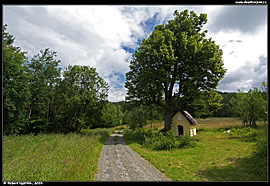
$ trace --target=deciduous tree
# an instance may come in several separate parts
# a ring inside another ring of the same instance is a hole
[[[30,91],[28,82],[29,80],[29,76],[26,72],[26,68],[24,64],[27,60],[24,52],[20,48],[13,45],[15,38],[10,34],[6,30],[8,25],[3,25],[2,31],[3,37],[3,98],[3,121],[4,133],[9,134],[16,133],[20,133],[24,130],[24,126],[26,121],[26,109],[29,105],[29,101]]]
[[[163,107],[165,111],[165,130],[171,129],[171,118],[178,105],[184,110],[188,103],[191,102],[200,95],[201,91],[209,91],[216,88],[220,79],[224,76],[226,70],[223,68],[222,51],[211,38],[207,40],[206,35],[207,30],[202,31],[202,27],[207,23],[207,14],[196,15],[193,11],[186,10],[182,12],[174,11],[174,20],[169,20],[167,24],[163,24],[156,26],[149,38],[142,40],[139,47],[132,57],[130,64],[130,70],[126,75],[126,81],[125,86],[128,90],[127,95],[127,100],[134,101],[144,102],[149,104],[154,103]]]
[[[142,105],[138,107],[134,107],[126,114],[128,126],[133,130],[136,130],[134,129],[142,127],[146,125],[147,125],[148,115],[147,111],[143,105]]]
[[[202,92],[201,96],[196,99],[190,104],[188,104],[188,108],[193,108],[192,111],[194,112],[189,112],[195,117],[202,118],[206,118],[212,116],[214,112],[215,112],[222,108],[221,107],[223,104],[221,102],[223,98],[216,90],[212,90],[208,91]]]
[[[264,100],[260,90],[257,89],[259,88],[254,87],[254,88],[249,90],[247,94],[239,90],[237,94],[236,93],[236,98],[233,97],[230,102],[231,106],[232,106],[232,110],[235,115],[240,117],[244,125],[249,123],[250,126],[256,126],[256,122],[260,119],[264,119],[267,114],[267,105],[265,100]]]
[[[27,121],[25,129],[28,128],[29,131],[33,132],[37,132],[50,130],[53,124],[52,119],[53,115],[55,114],[53,99],[55,92],[55,86],[59,81],[60,77],[60,73],[61,67],[60,69],[59,65],[61,61],[56,59],[56,52],[46,48],[45,50],[41,50],[39,54],[35,55],[28,61],[27,66],[27,71],[30,77],[29,83],[31,95],[29,96],[30,100],[30,104],[27,110]]]
[[[56,116],[56,121],[61,129],[61,130],[65,132],[74,131],[80,131],[84,127],[90,127],[93,125],[101,124],[101,111],[106,100],[108,95],[108,85],[99,75],[96,71],[96,69],[88,66],[73,66],[69,65],[65,70],[63,76],[63,80],[61,80],[56,88],[57,93],[57,97],[55,100],[55,104],[58,105]]]

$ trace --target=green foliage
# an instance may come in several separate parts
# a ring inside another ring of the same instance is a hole
[[[139,128],[133,131],[125,130],[124,132],[124,136],[125,140],[132,140],[137,142],[143,145],[145,148],[153,150],[171,150],[186,147],[194,147],[195,145],[195,141],[192,141],[189,135],[182,136],[176,137],[173,131],[171,130],[164,132],[157,130],[159,129],[155,129],[149,128],[150,129],[144,128]]]
[[[144,106],[142,105],[139,107],[135,107],[126,114],[128,126],[133,130],[136,130],[134,129],[142,127],[146,125],[147,125],[148,115],[148,114]]]
[[[259,131],[258,130],[256,134],[257,136],[257,143],[256,147],[257,151],[257,155],[266,157],[267,155],[267,151],[268,145],[267,138],[268,134],[267,136],[268,131],[267,129],[267,125],[263,125],[265,126],[261,127]],[[266,164],[267,164],[267,162],[263,162]]]
[[[221,109],[218,110],[213,113],[213,116],[216,117],[232,117],[233,115],[232,111],[231,110],[230,100],[234,97],[236,97],[236,93],[219,92],[218,92],[222,97],[223,99],[221,101],[222,104]]]
[[[175,135],[173,131],[171,130],[169,130],[164,133],[158,132],[160,133],[154,133],[156,134],[149,136],[151,137],[145,137],[145,141],[143,144],[143,146],[149,149],[156,150],[170,150],[184,147],[189,146],[191,143],[191,139],[189,135],[184,135],[177,137]],[[194,144],[191,145],[192,147]]]
[[[27,69],[27,72],[31,78],[29,82],[31,96],[30,94],[30,104],[27,110],[27,121],[25,125],[25,129],[24,133],[32,132],[37,133],[39,132],[50,131],[52,126],[48,125],[52,120],[52,114],[56,112],[53,109],[53,98],[55,95],[55,85],[59,82],[60,76],[60,69],[58,66],[61,60],[56,60],[56,52],[46,48],[45,50],[41,50],[39,54],[33,56],[33,58],[28,61],[26,65]]]
[[[108,86],[106,82],[100,77],[96,71],[96,69],[88,66],[68,66],[64,72],[63,78],[56,87],[57,96],[55,100],[55,105],[59,106],[57,108],[55,122],[59,126],[57,130],[61,130],[65,132],[72,131],[79,131],[83,128],[88,127],[88,128],[101,122],[101,113],[108,91]]]
[[[191,114],[195,117],[200,118],[204,118],[212,116],[214,112],[215,112],[222,108],[221,107],[223,104],[221,102],[223,98],[216,90],[209,90],[211,91],[203,92],[202,92],[201,96],[193,101],[194,102],[187,104],[190,105],[189,107],[193,108],[191,112]]]
[[[122,124],[122,120],[124,115],[121,110],[121,106],[119,105],[115,106],[115,105],[111,103],[107,103],[103,108],[102,113],[102,126],[105,127],[113,127],[113,126]]]
[[[267,83],[268,82],[262,82],[261,89],[261,91],[263,99],[267,101],[268,90]]]
[[[148,104],[156,104],[162,106],[165,112],[165,129],[168,130],[171,128],[171,117],[174,112],[180,108],[185,110],[188,104],[198,97],[201,91],[209,91],[216,88],[220,79],[223,78],[226,71],[223,67],[222,56],[222,51],[211,38],[206,40],[205,34],[208,30],[202,31],[202,28],[207,21],[207,14],[196,15],[193,11],[186,10],[182,12],[174,11],[174,20],[169,20],[167,24],[157,25],[148,39],[142,40],[139,47],[132,57],[130,64],[130,70],[126,75],[126,81],[125,86],[128,90],[127,95],[127,100],[144,102]]]
[[[108,84],[100,77],[95,68],[87,66],[69,66],[63,71],[61,76],[61,69],[59,66],[61,61],[56,59],[57,53],[47,48],[39,53],[28,60],[25,56],[25,52],[22,52],[20,48],[12,45],[14,41],[14,37],[6,32],[7,24],[2,27],[3,41],[3,98],[4,134],[11,134],[17,133],[21,134],[47,132],[68,132],[79,131],[83,128],[87,128],[101,126],[102,120],[102,110],[108,95]],[[121,116],[120,108],[116,108],[117,123],[121,123]]]
[[[30,88],[28,82],[30,78],[26,72],[26,68],[24,65],[27,59],[24,52],[22,52],[20,48],[13,45],[14,40],[13,36],[6,32],[7,26],[8,25],[4,25],[2,29],[3,39],[3,84],[3,129],[4,133],[21,133],[24,129],[24,124],[26,121],[26,109],[29,104]]]
[[[263,103],[264,111],[262,115],[261,114],[261,118],[266,124],[267,120],[267,109],[268,103],[267,105],[268,101],[267,103],[268,99],[267,101],[268,91],[268,89],[267,82],[262,82],[261,90],[261,94],[263,99]]]
[[[117,105],[119,106],[116,106],[116,123],[117,125],[121,125],[123,122],[124,113],[122,111],[121,105]]]
[[[230,102],[232,107],[232,110],[235,115],[240,117],[243,123],[245,124],[249,123],[250,126],[256,126],[256,120],[257,122],[260,118],[261,119],[265,120],[267,116],[267,100],[263,99],[261,91],[256,88],[257,87],[254,88],[249,90],[248,93],[241,92],[239,89],[239,93],[236,94],[236,98],[232,98]]]
[[[249,136],[253,135],[255,130],[253,128],[249,127],[245,127],[241,128],[233,128],[230,130],[230,134],[233,135]]]
[[[144,117],[147,121],[152,123],[155,121],[160,120],[164,120],[164,109],[161,107],[157,105],[153,104],[147,105],[140,102],[120,102],[121,106],[122,113],[124,113],[123,122],[121,123],[129,124],[128,121],[129,120],[131,115],[129,115],[130,112],[134,112],[136,109],[141,108],[143,109],[143,113]]]
[[[148,120],[152,121],[151,122],[151,123],[156,120],[164,120],[164,112],[163,108],[157,105],[153,104],[145,106],[145,110],[148,111]]]
[[[150,128],[149,129],[145,128],[135,128],[137,129],[130,131],[132,130],[125,130],[123,134],[124,136],[124,140],[133,140],[141,144],[143,144],[146,138],[146,137],[150,137],[152,135],[156,133],[158,133],[158,129],[154,129]]]

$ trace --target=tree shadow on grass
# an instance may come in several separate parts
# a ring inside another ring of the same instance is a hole
[[[202,169],[197,173],[199,177],[203,177],[201,178],[206,179],[209,181],[267,181],[267,156],[261,156],[263,155],[255,153],[248,157],[239,158],[235,157],[231,157],[227,159],[231,162],[229,165],[225,166],[222,165],[220,166],[209,167],[205,169]]]

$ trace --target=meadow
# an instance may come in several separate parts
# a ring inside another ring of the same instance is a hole
[[[196,126],[197,129],[206,128],[225,128],[238,127],[242,127],[244,126],[239,118],[233,117],[210,117],[205,119],[199,118],[195,118],[199,125]],[[151,123],[144,127],[148,128],[155,127],[161,129],[164,127],[164,121],[154,121],[151,127]],[[260,121],[256,122],[260,125],[264,123],[265,122]]]
[[[3,181],[94,181],[98,168],[98,159],[104,143],[107,138],[112,134],[114,129],[104,129],[84,130],[79,133],[61,134],[18,135],[3,136]]]
[[[196,119],[199,123],[197,130],[197,135],[191,138],[193,146],[170,150],[153,150],[146,148],[138,141],[130,138],[132,131],[125,132],[130,136],[124,136],[124,139],[129,146],[167,176],[174,181],[267,181],[267,125],[262,122],[258,124],[258,128],[243,127],[242,123],[236,118],[209,118],[207,119]],[[152,125],[155,127],[160,128],[162,127],[162,123],[157,122]],[[230,133],[224,133],[225,130],[230,130]],[[149,124],[147,128],[152,127]]]
[[[240,120],[236,118],[209,118],[207,119],[198,119],[197,135],[191,138],[193,146],[189,146],[177,149],[169,150],[152,150],[145,147],[137,141],[129,138],[125,135],[128,131],[132,133],[125,125],[117,126],[116,129],[124,130],[124,139],[127,144],[173,181],[267,181],[267,125],[262,122],[258,124],[258,128],[243,127]],[[95,181],[95,175],[98,170],[98,159],[104,143],[108,137],[112,134],[115,128],[107,129],[87,129],[83,130],[79,133],[59,134],[17,135],[7,135],[3,136],[3,181]],[[159,129],[163,127],[163,122],[154,122],[152,126]],[[230,128],[231,133],[223,133]],[[144,128],[151,128],[150,124]]]

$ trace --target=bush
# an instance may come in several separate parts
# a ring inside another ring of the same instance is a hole
[[[126,140],[130,140],[135,141],[143,145],[143,147],[154,150],[169,150],[186,147],[194,147],[195,145],[195,141],[192,141],[190,136],[188,135],[176,137],[173,131],[171,130],[165,132],[161,130],[149,128],[150,129],[144,128],[139,128],[134,131],[126,130],[125,129],[124,135],[124,139]]]
[[[267,157],[267,145],[268,147],[267,138],[267,125],[265,125],[261,127],[257,130],[256,134],[257,138],[256,150],[257,148],[257,154],[260,155]]]
[[[154,129],[150,128],[149,129],[145,128],[138,128],[133,131],[127,130],[124,131],[124,136],[125,140],[132,140],[137,142],[141,144],[143,144],[146,138],[155,135],[155,133],[158,133],[158,129]]]
[[[154,135],[149,136],[151,137],[146,137],[145,135],[145,140],[143,144],[144,147],[154,150],[170,150],[185,147],[191,145],[189,146],[194,146],[192,145],[191,144],[191,139],[189,135],[182,136],[176,137],[173,131],[171,130],[168,131],[164,133],[160,132],[161,133],[153,133]]]
[[[249,136],[253,135],[255,130],[256,129],[254,129],[251,127],[244,127],[242,128],[233,128],[231,129],[231,133],[234,135]]]

